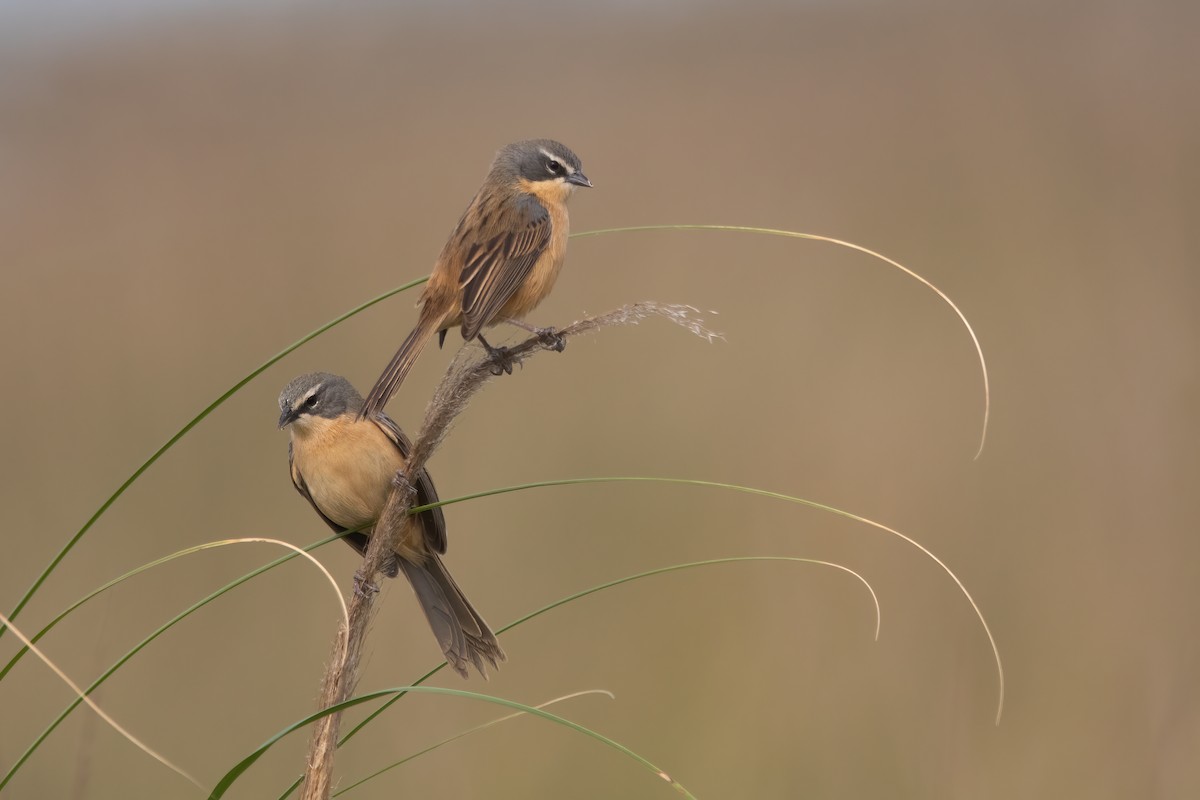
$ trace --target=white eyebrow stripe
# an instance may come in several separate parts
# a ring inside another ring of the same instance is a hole
[[[567,163],[560,157],[543,148],[539,148],[540,153],[546,157],[561,164],[567,170],[569,174],[574,174],[577,170],[568,163]]]
[[[323,386],[323,383],[319,383],[308,391],[303,397],[299,398],[293,408],[297,409],[320,391]]]

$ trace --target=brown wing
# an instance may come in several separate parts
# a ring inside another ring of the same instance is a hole
[[[462,333],[465,340],[473,339],[482,329],[493,321],[499,311],[523,283],[547,247],[551,234],[551,222],[549,213],[536,198],[530,195],[520,195],[508,202],[496,222],[480,234],[481,241],[465,241],[461,243],[467,257],[459,277],[463,290],[462,311]]]
[[[427,546],[436,553],[445,553],[447,548],[447,538],[445,521],[441,507],[436,507],[419,513]],[[380,412],[371,418],[394,444],[406,461],[412,450],[412,444],[408,438],[394,421],[384,413]],[[439,498],[430,476],[423,467],[415,476],[416,505],[425,505],[438,502]]]
[[[298,492],[306,499],[321,518],[335,533],[344,534],[343,539],[345,541],[361,554],[365,555],[368,542],[368,537],[366,533],[357,531],[345,535],[346,528],[342,527],[326,516],[314,501],[301,473],[296,468],[294,464],[292,446],[289,441],[289,469],[292,481]]]

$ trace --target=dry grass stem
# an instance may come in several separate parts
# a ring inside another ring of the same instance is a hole
[[[425,418],[404,471],[396,476],[395,484],[369,542],[363,561],[355,576],[355,590],[349,606],[349,627],[344,632],[340,626],[322,684],[319,708],[326,708],[349,699],[357,684],[359,665],[377,589],[377,580],[386,562],[390,560],[416,494],[411,480],[443,442],[457,416],[464,411],[473,396],[495,376],[496,365],[483,349],[466,345],[459,350],[427,406]],[[651,317],[663,317],[709,342],[722,336],[708,329],[696,308],[689,306],[648,301],[630,304],[604,314],[583,319],[555,332],[564,340],[610,327],[637,324]],[[334,713],[316,722],[310,742],[302,794],[303,800],[326,800],[331,793],[334,758],[340,726],[341,713]],[[510,365],[517,366],[548,347],[546,338],[536,333],[507,349]]]
[[[10,618],[0,612],[0,621],[24,646],[47,666],[57,677],[69,687],[72,692],[98,716],[122,737],[146,754],[188,781],[199,789],[204,789],[203,785],[195,778],[141,741],[108,714],[74,681],[28,637],[19,629],[14,626]]]

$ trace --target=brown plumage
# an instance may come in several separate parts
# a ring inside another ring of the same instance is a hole
[[[482,336],[483,329],[503,321],[519,321],[550,294],[563,263],[570,229],[566,203],[576,187],[593,185],[583,173],[578,157],[563,145],[550,139],[519,141],[500,149],[484,182],[446,242],[420,298],[418,321],[366,397],[361,414],[365,418],[384,409],[435,332],[443,339],[449,327],[460,326],[465,341],[478,337],[488,351],[501,356]]]
[[[345,378],[327,373],[311,373],[292,380],[280,395],[280,426],[290,430],[289,460],[292,482],[327,524],[338,533],[373,524],[381,514],[397,471],[404,468],[412,444],[395,422],[382,413],[363,420],[358,416],[363,398]],[[436,507],[410,518],[386,572],[392,578],[403,570],[450,666],[465,678],[470,663],[486,678],[485,660],[495,667],[506,658],[495,636],[451,576],[441,558],[448,546],[442,509]],[[414,477],[417,505],[423,505],[439,501],[429,473],[423,468]],[[343,538],[360,553],[365,553],[372,529],[366,527]]]

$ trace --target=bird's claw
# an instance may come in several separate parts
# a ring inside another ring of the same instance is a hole
[[[493,376],[498,376],[502,374],[506,374],[511,375],[513,371],[513,357],[508,347],[502,346],[487,349],[491,362],[490,371]]]
[[[380,586],[369,579],[359,571],[355,573],[353,580],[354,590],[355,595],[365,599],[377,594],[380,590]]]
[[[566,343],[566,337],[551,326],[546,328],[535,328],[533,332],[538,338],[540,342],[545,349],[561,352],[565,349]]]

